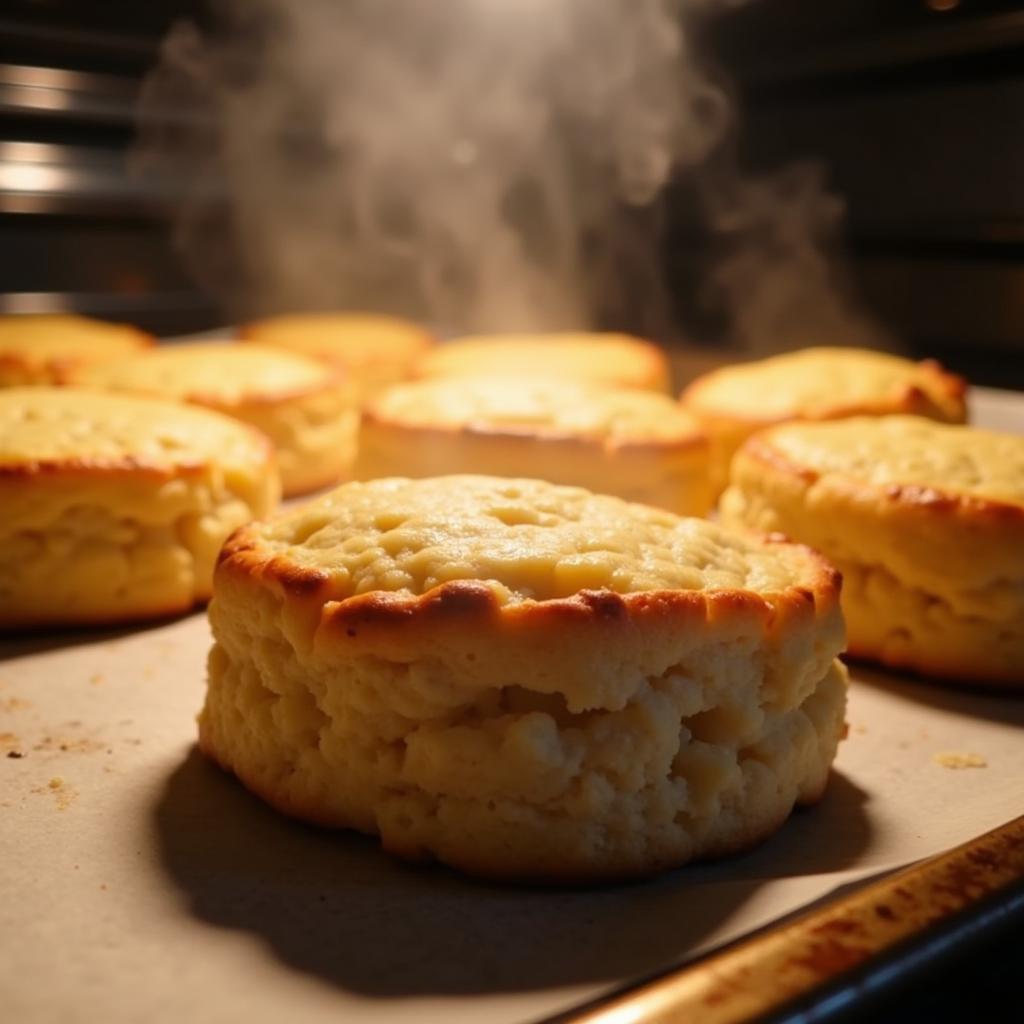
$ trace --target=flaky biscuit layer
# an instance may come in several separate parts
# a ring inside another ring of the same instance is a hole
[[[238,526],[273,509],[281,490],[270,445],[259,433],[218,414],[173,403],[64,388],[35,387],[0,391],[0,627],[112,623],[178,613],[209,597],[215,557],[225,538]]]
[[[796,804],[821,795],[842,727],[846,680],[834,657],[843,646],[837,575],[806,548],[730,535],[714,525],[539,482],[459,477],[346,485],[308,509],[240,530],[225,547],[215,578],[208,696],[199,724],[202,749],[278,808],[308,820],[380,834],[385,847],[408,857],[432,856],[479,875],[583,881],[638,874],[747,846],[776,828]],[[578,555],[589,555],[591,579],[603,573],[604,587],[575,586],[555,566]]]
[[[721,516],[725,523],[781,532],[818,548],[838,566],[847,580],[843,598],[852,652],[891,665],[944,677],[1013,686],[1024,685],[1024,438],[941,424],[914,417],[888,417],[884,419],[852,419],[830,424],[796,424],[772,429],[750,440],[733,461],[731,485],[721,500]]]

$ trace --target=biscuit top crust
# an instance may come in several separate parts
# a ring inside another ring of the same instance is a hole
[[[131,469],[145,468],[166,471],[214,462],[223,465],[249,465],[268,461],[270,444],[254,429],[218,413],[165,401],[71,388],[25,387],[0,389],[0,472],[29,472],[60,468]]]
[[[86,362],[132,355],[146,348],[152,341],[151,337],[133,326],[70,315],[33,314],[0,316],[0,359],[16,359],[27,364],[44,365],[49,362]]]
[[[511,334],[463,337],[439,346],[419,364],[418,375],[425,377],[504,374],[571,378],[612,382],[625,386],[668,388],[669,372],[666,358],[659,346],[629,335],[594,333],[554,333],[549,334]]]
[[[835,593],[836,579],[817,555],[802,547],[726,530],[706,520],[682,518],[660,510],[541,481],[465,475],[414,480],[391,478],[345,484],[313,503],[271,521],[250,525],[228,542],[221,559],[257,566],[301,589],[304,581],[326,586],[334,599],[387,590],[415,598],[453,580],[484,581],[500,605],[571,597],[583,590],[606,590],[622,594],[670,590],[703,591],[740,589],[760,595],[781,593],[795,587]]]
[[[895,493],[905,489],[918,497],[946,495],[1024,507],[1024,437],[940,423],[914,416],[858,417],[824,423],[795,423],[774,428],[751,439],[744,452],[803,475],[847,481]]]
[[[395,386],[378,396],[365,411],[367,418],[412,427],[537,436],[583,438],[614,444],[634,442],[699,442],[704,437],[696,419],[666,395],[646,390],[607,387],[595,382],[521,377],[482,377],[478,378],[439,378]]]
[[[695,380],[685,392],[682,400],[694,410],[763,422],[795,417],[824,418],[861,412],[916,412],[927,406],[931,413],[951,422],[963,422],[966,414],[964,402],[966,382],[931,361],[916,362],[881,352],[850,348],[815,347],[741,365],[723,367]]]
[[[85,386],[171,397],[225,407],[248,402],[273,401],[324,389],[337,381],[338,372],[311,358],[272,347],[253,344],[242,345],[232,342],[196,342],[161,346],[143,355],[84,368],[73,375],[73,382]]]
[[[434,340],[426,330],[415,323],[394,317],[370,314],[310,313],[278,316],[244,325],[238,334],[243,340],[288,348],[308,355],[354,367],[385,361],[412,362],[428,349]]]

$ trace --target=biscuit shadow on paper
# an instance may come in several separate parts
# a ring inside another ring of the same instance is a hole
[[[26,628],[6,633],[0,632],[0,663],[28,656],[69,648],[85,647],[125,640],[144,633],[155,632],[203,613],[200,609],[169,616],[148,618],[131,623],[111,626],[103,625],[67,627],[41,626],[37,628]]]
[[[910,702],[944,710],[956,715],[989,720],[1024,728],[1024,690],[1005,687],[988,686],[964,680],[935,679],[898,673],[854,659],[851,663],[853,686],[867,685],[887,692]]]
[[[681,869],[646,882],[582,889],[545,889],[492,885],[465,878],[442,867],[404,864],[382,853],[375,840],[350,833],[318,830],[289,821],[264,806],[194,750],[168,779],[153,816],[162,865],[184,895],[189,911],[205,923],[257,935],[284,964],[351,992],[374,997],[520,992],[646,975],[678,962],[737,914],[768,878],[843,869],[854,861],[870,838],[862,793],[839,775],[820,806],[797,813],[780,834],[752,853],[715,864]]]

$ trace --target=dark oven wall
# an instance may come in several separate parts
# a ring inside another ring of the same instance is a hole
[[[8,0],[0,6],[0,248],[0,309],[10,312],[37,312],[70,309],[105,318],[130,321],[164,334],[197,330],[219,322],[216,306],[194,288],[175,256],[163,212],[170,197],[152,182],[146,184],[127,173],[126,158],[134,136],[135,107],[140,83],[155,59],[160,41],[175,18],[202,14],[201,5],[183,0],[114,0],[88,5],[69,0]]]
[[[846,254],[855,284],[866,305],[913,352],[935,356],[984,383],[1024,388],[1024,4],[976,0],[769,0],[745,5],[718,24],[718,49],[728,65],[738,70],[745,111],[743,151],[752,166],[772,167],[794,158],[819,157],[825,162],[828,184],[846,200]]]
[[[911,352],[934,355],[980,382],[1024,388],[1024,4],[958,0],[753,0],[718,20],[711,35],[722,62],[736,77],[743,111],[742,160],[751,169],[774,168],[809,156],[824,160],[828,185],[847,200],[846,249],[852,280],[864,303]],[[115,0],[85,7],[74,0],[7,0],[0,15],[0,306],[8,311],[68,308],[138,323],[164,334],[211,327],[224,319],[213,299],[196,290],[174,254],[164,213],[174,186],[141,183],[125,172],[138,87],[169,25],[179,17],[209,17],[201,0]],[[669,231],[665,269],[683,310],[684,333],[713,349],[721,343],[714,317],[684,321],[701,303],[688,301],[702,253],[683,216]]]

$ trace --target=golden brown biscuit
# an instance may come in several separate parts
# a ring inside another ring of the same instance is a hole
[[[713,471],[719,492],[727,482],[729,461],[746,438],[764,427],[791,420],[828,420],[860,415],[912,414],[957,424],[966,421],[966,381],[945,371],[935,361],[914,362],[894,355],[862,349],[817,347],[748,363],[726,366],[699,377],[684,390],[681,402],[706,428],[714,445]]]
[[[199,720],[201,749],[274,806],[301,819],[378,834],[386,849],[408,858],[432,857],[477,875],[579,881],[642,874],[748,847],[778,828],[794,806],[821,796],[843,726],[846,678],[835,656],[844,646],[837,573],[807,548],[727,531],[715,524],[539,481],[455,476],[414,481],[393,478],[346,485],[279,519],[242,528],[225,547],[216,572],[207,699]]]
[[[40,387],[0,389],[0,627],[113,623],[180,613],[209,596],[214,562],[221,545],[234,528],[273,509],[281,491],[270,443],[255,430],[220,414],[169,402],[67,388]]]
[[[133,326],[64,314],[33,314],[29,315],[0,315],[0,386],[63,383],[71,372],[79,367],[136,354],[154,343],[151,336]]]
[[[851,653],[890,665],[954,679],[1010,686],[1024,686],[1024,438],[934,422],[918,417],[851,418],[822,424],[794,424],[769,430],[749,440],[733,461],[731,485],[721,500],[721,515],[725,523],[781,532],[821,550],[844,574],[843,600]]]
[[[162,346],[142,356],[85,368],[72,375],[74,381],[85,386],[171,398],[213,408],[257,427],[269,437],[276,449],[285,496],[292,496],[335,483],[349,474],[354,453],[357,414],[352,392],[342,372],[310,358],[268,346],[238,344],[231,342],[197,342]]]
[[[463,337],[440,345],[420,362],[415,373],[421,377],[486,376],[520,376],[565,378],[633,388],[668,391],[671,384],[671,372],[667,357],[660,347],[650,342],[626,335],[605,333],[553,333],[549,334],[509,334]]]
[[[354,476],[358,479],[386,476],[434,476],[452,473],[483,473],[512,477],[531,476],[659,506],[680,514],[705,515],[711,507],[708,440],[692,418],[666,395],[563,379],[491,378],[439,378],[395,386],[379,394],[362,411]]]
[[[414,366],[432,347],[435,339],[426,329],[412,322],[395,317],[373,314],[307,313],[276,316],[244,325],[239,332],[241,339],[293,350],[343,368],[361,397],[371,395],[381,388],[409,377]]]

